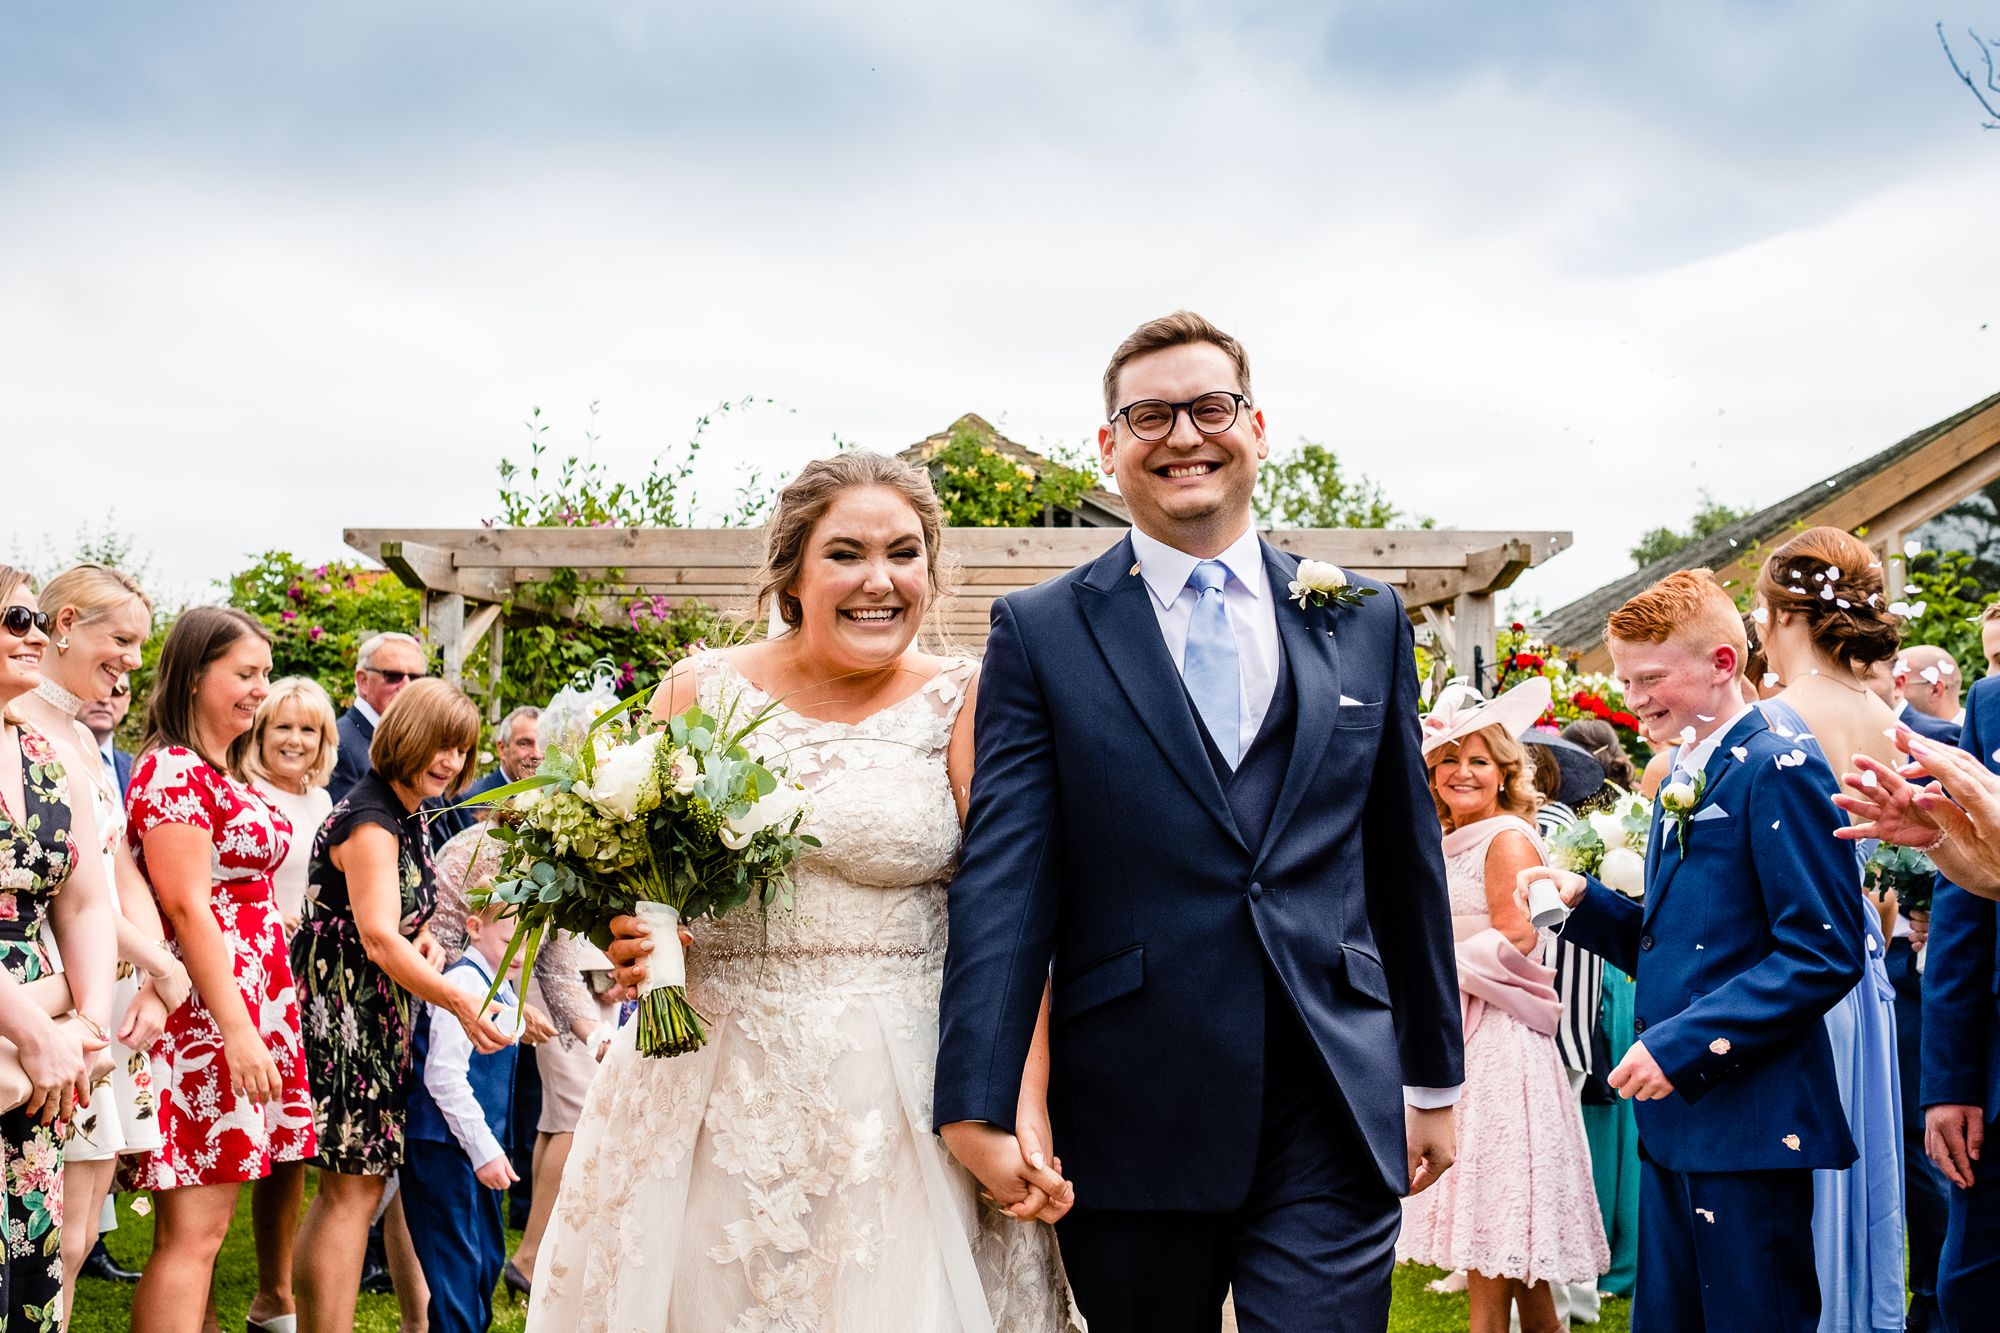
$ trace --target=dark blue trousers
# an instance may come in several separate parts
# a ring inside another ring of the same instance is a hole
[[[1387,1326],[1395,1242],[1401,1225],[1401,1203],[1384,1185],[1343,1101],[1284,998],[1267,1001],[1266,1072],[1258,1163],[1250,1194],[1241,1210],[1225,1214],[1091,1210],[1081,1204],[1056,1228],[1076,1300],[1093,1333],[1215,1333],[1225,1293],[1232,1290],[1241,1333],[1379,1333]],[[1190,1170],[1199,1170],[1199,1145],[1190,1145]]]
[[[2000,1157],[1993,1150],[2000,1142],[2000,1119],[1987,1124],[1982,1160],[1973,1164],[1976,1185],[1970,1190],[1948,1187],[1948,1228],[1939,1263],[1937,1294],[1943,1328],[1950,1333],[1979,1333],[1992,1328],[2000,1314]]]
[[[1922,1063],[1922,976],[1914,967],[1915,956],[1907,939],[1891,940],[1885,962],[1894,991],[1904,1135],[1904,1209],[1908,1241],[1909,1333],[1923,1333],[1937,1325],[1936,1283],[1947,1220],[1949,1184],[1929,1159],[1924,1148],[1924,1117],[1919,1098]]]
[[[414,1247],[430,1291],[428,1314],[431,1333],[486,1333],[491,1323],[493,1293],[506,1259],[502,1209],[503,1194],[478,1182],[472,1165],[458,1145],[410,1139],[400,1177],[403,1205]]]
[[[1661,1167],[1645,1155],[1642,1137],[1638,1266],[1632,1313],[1633,1333],[1816,1333],[1821,1305],[1814,1258],[1812,1173],[1806,1169],[1729,1173],[1682,1173]]]

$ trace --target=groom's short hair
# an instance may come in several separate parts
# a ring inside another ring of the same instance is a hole
[[[1703,653],[1718,645],[1733,646],[1740,664],[1746,656],[1746,638],[1743,621],[1728,593],[1715,580],[1712,572],[1704,568],[1678,571],[1657,582],[1622,605],[1607,618],[1606,631],[1608,638],[1634,643],[1661,643],[1674,640]]]
[[[1127,336],[1115,351],[1104,373],[1103,385],[1107,420],[1118,410],[1118,381],[1124,367],[1137,357],[1174,347],[1198,343],[1212,344],[1227,354],[1234,364],[1242,394],[1253,402],[1247,354],[1239,342],[1196,313],[1184,310],[1145,322]]]

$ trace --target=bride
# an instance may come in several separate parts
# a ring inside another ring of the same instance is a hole
[[[811,463],[783,492],[770,526],[759,608],[774,604],[789,633],[683,661],[656,693],[655,715],[670,716],[696,702],[716,717],[776,708],[749,744],[809,789],[809,828],[823,843],[794,867],[794,905],[695,923],[688,952],[687,995],[708,1021],[709,1044],[684,1057],[640,1058],[627,1025],[590,1091],[533,1278],[528,1330],[696,1333],[854,1330],[959,1333],[1072,1328],[1070,1307],[1051,1228],[1072,1198],[1050,1149],[1046,1110],[1047,1000],[1022,1087],[1019,1168],[993,1199],[950,1158],[929,1128],[947,902],[970,776],[975,664],[919,652],[912,643],[940,588],[941,512],[925,472],[882,456],[858,451]],[[642,960],[619,979],[635,980],[652,945],[631,918],[619,918],[614,957]]]

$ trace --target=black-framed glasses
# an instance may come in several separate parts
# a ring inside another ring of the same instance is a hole
[[[1147,442],[1155,442],[1171,435],[1178,413],[1185,412],[1198,432],[1206,436],[1220,435],[1234,425],[1241,409],[1248,401],[1244,394],[1228,391],[1214,391],[1184,402],[1172,402],[1156,399],[1139,400],[1120,409],[1112,416],[1110,423],[1114,425],[1122,416],[1135,438]]]
[[[0,625],[8,633],[18,638],[26,638],[32,628],[46,635],[51,625],[51,617],[45,612],[18,605],[9,605],[0,616]]]
[[[426,671],[411,672],[392,670],[384,670],[373,668],[362,668],[363,670],[380,677],[387,683],[394,685],[400,685],[408,681],[422,679],[428,675]]]

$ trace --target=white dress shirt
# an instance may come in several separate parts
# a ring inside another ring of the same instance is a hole
[[[456,1016],[439,1005],[430,1004],[430,1037],[423,1073],[425,1087],[475,1170],[502,1155],[504,1150],[492,1132],[466,1076],[474,1046]],[[463,992],[483,999],[492,983],[490,964],[473,946],[462,955],[473,967],[450,969],[444,979]],[[519,1004],[511,981],[503,983],[494,999],[511,1009]],[[503,1012],[492,1020],[502,1032],[513,1031],[517,1025],[512,1013]]]
[[[1272,700],[1278,673],[1279,641],[1273,601],[1259,537],[1254,530],[1249,530],[1215,559],[1229,571],[1223,590],[1224,606],[1236,641],[1239,673],[1239,736],[1245,752],[1257,735]],[[1183,670],[1189,628],[1198,593],[1188,580],[1201,560],[1134,529],[1130,534],[1168,651],[1177,668]]]
[[[1229,571],[1223,590],[1224,604],[1236,642],[1239,668],[1239,735],[1245,752],[1260,730],[1276,689],[1280,647],[1275,604],[1260,539],[1255,529],[1248,530],[1215,559]],[[1168,652],[1177,669],[1182,671],[1192,613],[1199,594],[1188,580],[1201,559],[1152,537],[1135,527],[1129,533]],[[1406,1104],[1423,1109],[1434,1109],[1455,1104],[1462,1088],[1404,1087]]]
[[[1690,781],[1704,771],[1723,738],[1756,707],[1752,704],[1743,704],[1739,710],[1691,747],[1680,747],[1672,762],[1672,771],[1684,773]]]
[[[381,714],[364,698],[357,693],[354,700],[354,706],[367,720],[371,728],[379,727],[381,720]]]

